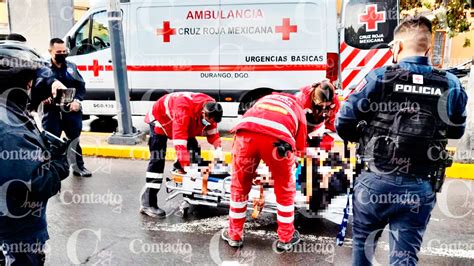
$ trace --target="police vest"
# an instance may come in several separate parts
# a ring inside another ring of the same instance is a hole
[[[382,91],[372,118],[368,122],[361,141],[362,155],[370,170],[386,174],[399,173],[419,175],[424,177],[437,169],[441,165],[440,154],[445,151],[447,143],[447,125],[440,117],[440,108],[447,108],[446,95],[449,88],[446,73],[435,69],[431,73],[419,74],[396,66],[388,67],[382,82]]]

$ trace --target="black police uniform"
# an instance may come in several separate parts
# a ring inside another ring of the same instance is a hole
[[[430,64],[427,57],[414,56],[403,59],[397,66],[380,68],[369,73],[362,82],[360,90],[350,96],[339,112],[336,123],[337,132],[345,140],[359,142],[358,154],[362,157],[367,167],[356,177],[354,188],[353,207],[353,265],[370,265],[373,257],[377,241],[388,223],[390,234],[390,264],[417,264],[423,236],[436,200],[434,188],[432,183],[433,177],[441,174],[445,167],[446,144],[448,138],[460,138],[464,133],[466,117],[465,109],[467,96],[458,79],[451,74],[434,69]]]
[[[56,106],[54,103],[44,106],[44,115],[42,123],[44,129],[59,137],[64,130],[66,137],[72,140],[75,144],[77,140],[77,145],[75,148],[76,153],[71,153],[72,155],[69,159],[75,173],[80,172],[84,169],[84,161],[82,155],[82,150],[79,143],[79,139],[82,129],[82,111],[74,112],[70,111],[67,107]],[[74,98],[75,101],[83,102],[86,93],[84,81],[78,70],[76,65],[67,61],[59,67],[51,63],[50,66],[54,77],[61,82],[68,88],[75,88],[76,92]]]

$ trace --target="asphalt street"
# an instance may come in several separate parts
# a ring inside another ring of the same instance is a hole
[[[343,246],[338,248],[335,243],[335,237],[338,231],[338,225],[325,219],[307,219],[300,216],[296,222],[297,229],[301,232],[303,241],[293,252],[280,254],[273,249],[276,239],[276,218],[270,214],[261,215],[258,221],[248,217],[243,249],[232,249],[219,239],[220,229],[227,225],[227,210],[207,207],[193,207],[186,218],[180,217],[178,209],[180,197],[165,203],[166,191],[160,191],[161,207],[167,210],[167,217],[163,219],[155,219],[141,215],[138,211],[139,205],[139,195],[144,183],[147,161],[98,158],[86,158],[86,166],[95,173],[92,178],[70,177],[63,182],[62,190],[59,195],[50,199],[47,210],[50,238],[47,249],[47,265],[85,264],[90,265],[236,265],[240,264],[259,265],[350,265],[352,244],[350,230]],[[433,213],[425,237],[420,257],[420,265],[474,265],[474,181],[451,179],[446,182],[443,192],[438,195],[438,203]],[[388,240],[385,231],[376,251],[377,264],[388,265]]]

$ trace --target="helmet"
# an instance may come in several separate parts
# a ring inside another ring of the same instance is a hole
[[[0,104],[9,106],[12,104],[22,109],[26,109],[30,100],[30,96],[33,90],[29,90],[36,85],[32,82],[36,80],[38,68],[44,67],[44,63],[39,55],[37,55],[34,51],[23,44],[18,42],[4,41],[0,43]]]
[[[26,88],[27,83],[35,78],[37,70],[44,65],[44,61],[42,61],[41,57],[31,49],[21,43],[9,41],[0,42],[0,90],[4,90],[16,87],[27,89]]]

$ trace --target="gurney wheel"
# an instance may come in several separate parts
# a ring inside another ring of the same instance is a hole
[[[188,216],[189,212],[190,204],[185,201],[184,201],[180,204],[179,209],[177,214],[182,218],[186,218]]]
[[[179,212],[178,210],[178,214],[181,218],[185,218],[187,217],[189,212],[189,208],[180,209],[182,208],[180,208]]]

